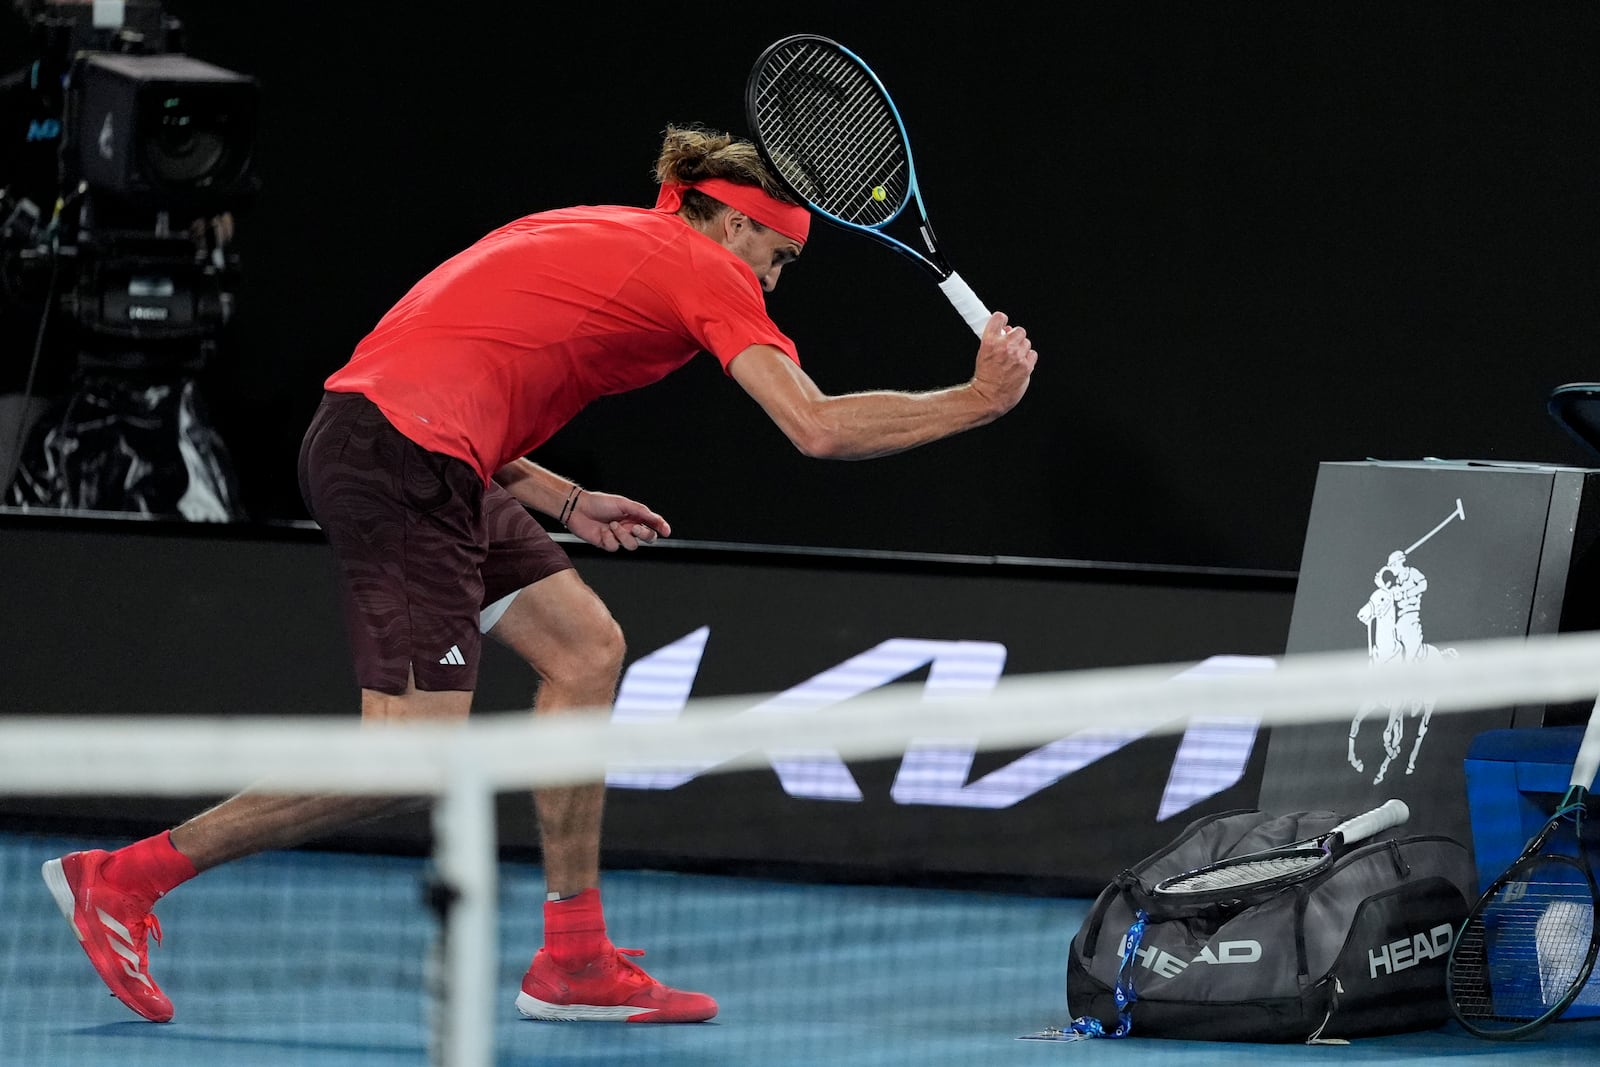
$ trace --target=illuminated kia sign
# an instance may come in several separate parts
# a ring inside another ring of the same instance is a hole
[[[1107,726],[1083,729],[1037,748],[971,781],[971,773],[979,748],[976,738],[927,738],[911,741],[903,754],[889,795],[896,804],[991,809],[1007,809],[1146,735],[1149,730]],[[843,703],[927,668],[923,699],[933,701],[992,692],[1006,663],[1006,646],[996,642],[893,638],[883,642],[739,713],[743,715],[804,715]],[[1164,821],[1240,781],[1260,727],[1256,717],[1197,717],[1187,725],[1166,782],[1157,817]],[[678,718],[688,703],[712,628],[703,626],[634,662],[622,679],[612,717],[619,722],[656,722]],[[822,749],[768,751],[767,758],[786,794],[802,799],[857,802],[865,799],[857,780],[837,751]],[[612,771],[606,782],[616,789],[673,790],[713,770],[721,760],[710,759]],[[1261,656],[1214,656],[1174,677],[1175,682],[1197,677],[1273,670],[1275,659]]]

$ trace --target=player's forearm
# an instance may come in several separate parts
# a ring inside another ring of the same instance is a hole
[[[508,491],[513,497],[526,506],[552,517],[559,516],[576,483],[522,457],[495,472],[494,480]]]
[[[817,458],[855,460],[889,455],[915,448],[991,422],[1004,412],[970,384],[927,392],[867,392],[820,398],[791,426],[785,427],[792,441],[804,454]]]

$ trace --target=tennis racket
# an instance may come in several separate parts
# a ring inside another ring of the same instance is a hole
[[[1327,868],[1345,847],[1407,822],[1410,811],[1402,800],[1392,799],[1378,807],[1344,821],[1323,834],[1294,843],[1222,860],[1160,881],[1152,890],[1153,899],[1163,904],[1177,905],[1214,903],[1269,893],[1310,878]]]
[[[920,192],[905,129],[895,105],[880,80],[860,58],[831,39],[801,33],[769,45],[754,65],[746,84],[746,112],[753,139],[764,160],[797,200],[831,223],[878,240],[934,274],[941,289],[974,332],[980,335],[991,313],[964,280],[949,265],[937,245]],[[885,231],[914,203],[924,252]]]
[[[1455,938],[1447,968],[1447,992],[1452,1014],[1469,1031],[1485,1038],[1510,1039],[1532,1035],[1566,1010],[1577,997],[1594,969],[1599,941],[1594,916],[1600,895],[1581,846],[1582,814],[1600,762],[1600,713],[1592,713],[1579,750],[1568,790],[1550,819],[1527,844],[1517,860],[1491,884],[1474,907]],[[1571,833],[1557,832],[1570,823]]]

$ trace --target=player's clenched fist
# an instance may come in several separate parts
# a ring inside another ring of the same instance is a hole
[[[1008,326],[1008,318],[1004,313],[996,312],[990,317],[982,333],[971,388],[991,404],[996,415],[1002,414],[1014,407],[1026,391],[1038,356],[1024,328]]]

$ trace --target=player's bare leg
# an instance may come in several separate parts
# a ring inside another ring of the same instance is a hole
[[[198,871],[265,850],[293,847],[355,822],[417,807],[418,798],[404,797],[325,794],[288,795],[252,790],[235,796],[179,825],[171,833],[172,844],[188,858]],[[428,721],[461,721],[470,711],[472,693],[460,691],[425,692],[412,687],[400,695],[362,689],[362,722],[375,725]]]
[[[629,958],[637,952],[614,947],[607,936],[600,896],[599,848],[604,796],[604,783],[541,789],[534,796],[546,871],[545,942],[525,975],[517,1002],[520,1011],[529,1018],[648,1022],[686,1022],[710,1019],[718,1010],[711,997],[672,989],[653,979]],[[534,713],[546,715],[610,708],[626,653],[621,631],[605,606],[573,570],[558,573],[520,591],[490,634],[533,666],[539,681]]]
[[[278,794],[268,789],[243,792],[198,815],[178,827],[113,852],[86,850],[48,861],[41,871],[47,886],[101,979],[118,999],[145,1018],[162,1023],[173,1018],[173,1006],[148,973],[148,941],[151,936],[159,943],[162,931],[151,909],[162,896],[200,871],[263,850],[289,847],[357,821],[417,805],[416,799],[381,796]],[[470,706],[470,692],[421,692],[412,688],[400,695],[363,691],[363,721],[375,724],[464,718]]]

